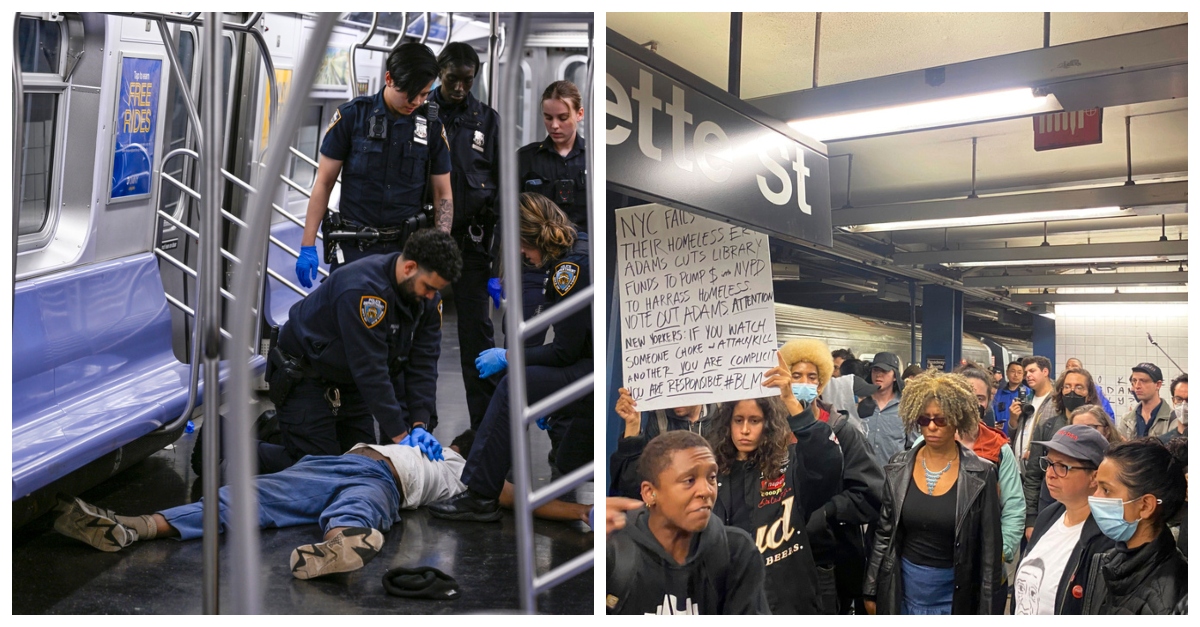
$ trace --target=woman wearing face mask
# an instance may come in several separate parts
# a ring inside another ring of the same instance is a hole
[[[1040,467],[1045,468],[1047,485],[1055,502],[1038,515],[1027,549],[1016,574],[1013,613],[1021,615],[1076,615],[1081,613],[1083,596],[1092,586],[1087,574],[1093,557],[1112,548],[1115,542],[1103,534],[1090,512],[1088,497],[1095,491],[1097,470],[1110,444],[1095,428],[1079,424],[1062,427],[1049,441],[1039,442],[1049,451],[1039,461]],[[1102,413],[1102,407],[1094,406]]]
[[[1089,499],[1091,513],[1103,533],[1117,542],[1116,547],[1098,557],[1090,564],[1089,577],[1093,583],[1083,602],[1085,614],[1168,614],[1187,591],[1187,564],[1166,524],[1185,504],[1186,494],[1187,439],[1178,439],[1165,446],[1156,438],[1142,438],[1111,447],[1097,471],[1097,490]]]
[[[1111,418],[1101,405],[1083,405],[1076,409],[1070,419],[1070,424],[1075,425],[1079,424],[1089,426],[1099,431],[1111,445],[1119,444],[1127,441],[1114,426]]]
[[[823,614],[837,611],[829,599],[819,595],[818,576],[806,527],[807,517],[840,491],[841,452],[831,438],[832,432],[825,423],[797,434],[784,404],[777,396],[724,403],[718,410],[709,437],[718,465],[718,489],[712,513],[728,526],[742,528],[754,539],[767,568],[767,596],[772,614]]]
[[[818,568],[822,596],[837,599],[838,613],[846,613],[853,609],[859,613],[863,611],[861,590],[867,543],[862,530],[863,525],[873,525],[878,519],[883,487],[883,472],[870,454],[860,420],[845,411],[838,411],[819,397],[831,380],[833,361],[827,343],[814,339],[796,339],[785,343],[779,350],[780,368],[772,370],[764,381],[767,386],[790,386],[795,403],[788,411],[804,416],[804,425],[827,423],[836,437],[843,457],[842,491],[808,516],[807,529]],[[781,388],[781,399],[786,397]]]
[[[1060,428],[1068,423],[1068,418],[1079,408],[1087,404],[1099,404],[1096,388],[1090,373],[1082,368],[1068,368],[1056,381],[1052,399],[1055,404],[1056,414],[1036,425],[1030,441],[1048,441]],[[1030,535],[1039,512],[1053,502],[1044,480],[1046,472],[1036,464],[1030,463],[1022,479],[1026,503],[1026,539]],[[1040,445],[1031,445],[1029,451],[1031,461],[1038,459],[1046,453]]]
[[[864,587],[868,614],[993,614],[995,589],[1001,582],[1002,546],[996,468],[954,440],[957,430],[971,431],[979,421],[976,400],[969,384],[961,375],[931,371],[908,380],[899,409],[906,430],[919,427],[924,440],[894,457],[884,469],[885,487],[879,525],[874,539]]]

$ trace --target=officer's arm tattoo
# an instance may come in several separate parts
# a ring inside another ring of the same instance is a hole
[[[450,234],[452,226],[453,218],[453,204],[450,199],[442,198],[438,200],[435,214],[436,228]]]

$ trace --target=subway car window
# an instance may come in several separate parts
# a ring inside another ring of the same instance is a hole
[[[59,69],[62,30],[58,23],[26,18],[21,18],[19,26],[19,47],[21,70],[26,73],[56,73]]]
[[[318,160],[318,152],[321,127],[321,117],[322,107],[318,105],[307,108],[303,121],[296,138],[294,145],[296,149],[314,160]],[[316,169],[302,160],[295,158],[291,162],[290,178],[301,186],[311,187],[315,178]]]
[[[171,116],[167,132],[167,153],[186,146],[188,137],[189,119],[183,93],[171,82]],[[184,83],[190,85],[193,75],[195,48],[194,34],[185,31],[180,33],[178,52],[179,60],[184,77]],[[160,199],[160,208],[179,219],[183,207],[180,201],[182,190],[173,184],[166,184],[161,188]],[[164,164],[169,175],[176,179],[188,184],[184,176],[185,169],[192,160],[184,156],[177,156]]]
[[[21,161],[21,195],[19,235],[26,235],[40,232],[49,221],[52,173],[55,142],[55,123],[57,116],[59,99],[57,94],[47,93],[31,93],[25,95],[24,107],[23,142],[24,150]]]

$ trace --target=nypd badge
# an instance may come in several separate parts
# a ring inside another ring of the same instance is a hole
[[[418,115],[414,117],[415,122],[414,137],[414,141],[421,144],[427,144],[428,130],[427,131],[428,121],[424,116]]]
[[[564,296],[569,292],[576,282],[579,274],[580,269],[577,264],[570,262],[563,262],[557,266],[552,279],[553,284],[556,291],[560,296]]]
[[[387,306],[387,302],[383,298],[376,296],[362,296],[360,300],[360,316],[365,326],[369,329],[379,324],[385,317]]]
[[[480,153],[484,152],[484,144],[485,138],[484,134],[480,130],[474,131],[472,148]]]

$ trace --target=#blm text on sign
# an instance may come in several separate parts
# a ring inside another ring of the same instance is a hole
[[[768,396],[779,392],[760,386],[763,372],[777,365],[773,285],[767,235],[661,205],[645,205],[616,210],[617,280],[619,293],[624,384],[643,411]]]

